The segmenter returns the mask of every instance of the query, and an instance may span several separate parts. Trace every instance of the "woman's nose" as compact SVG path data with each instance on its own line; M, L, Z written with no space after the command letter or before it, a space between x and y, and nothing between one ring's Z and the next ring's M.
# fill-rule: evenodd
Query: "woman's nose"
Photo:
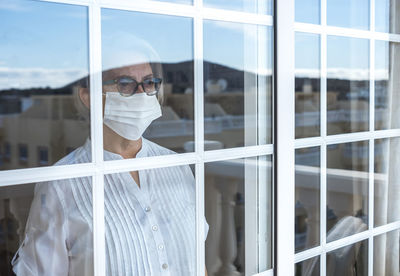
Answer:
M137 93L144 93L145 92L144 89L143 84L139 84L137 88L136 94Z

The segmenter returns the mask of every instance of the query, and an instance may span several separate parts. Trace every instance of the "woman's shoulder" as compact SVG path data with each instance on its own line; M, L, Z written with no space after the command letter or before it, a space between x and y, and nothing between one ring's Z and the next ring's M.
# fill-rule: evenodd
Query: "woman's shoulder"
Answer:
M67 165L83 163L87 163L91 162L91 158L90 143L89 141L86 141L84 145L81 146L74 150L64 157L62 158L54 164L54 166Z

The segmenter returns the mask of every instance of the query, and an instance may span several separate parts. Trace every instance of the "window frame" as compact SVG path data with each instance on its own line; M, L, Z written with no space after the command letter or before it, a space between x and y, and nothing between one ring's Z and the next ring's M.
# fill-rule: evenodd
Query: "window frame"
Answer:
M295 149L314 147L320 147L320 245L300 252L295 254L295 264L314 257L320 257L320 275L326 275L326 255L331 251L366 240L368 241L368 276L373 276L374 246L373 241L375 236L400 229L400 221L386 224L375 228L374 226L374 141L378 139L400 137L400 129L375 130L375 40L400 43L400 34L375 32L375 0L369 0L369 30L363 30L352 28L337 27L327 25L327 0L320 0L320 24L314 24L294 22L294 31L309 34L318 34L320 37L320 96L320 135L316 137L304 138L295 139ZM349 38L358 38L367 39L369 43L369 126L367 131L342 134L327 135L327 36L337 36ZM368 230L328 243L326 239L327 178L327 146L332 145L353 142L364 141L369 142L368 187Z
M0 187L36 182L48 181L87 176L92 177L93 181L93 236L94 268L95 276L106 276L105 237L104 208L104 175L108 174L132 171L184 165L195 165L196 185L196 233L197 275L205 276L204 209L204 163L249 157L268 156L274 155L274 148L272 144L259 145L208 151L204 151L204 109L203 64L203 20L214 20L272 27L274 23L272 15L266 15L204 7L201 0L194 0L192 5L170 3L154 1L128 0L32 0L44 2L77 5L87 7L89 35L89 51L90 111L91 124L90 125L92 156L92 162L83 164L39 167L26 169L17 169L9 171L0 171ZM102 104L101 93L102 87L101 8L106 8L191 18L193 19L194 60L195 144L195 152L171 155L111 161L103 161ZM273 268L255 275L273 275Z
M273 218L274 250L273 269L255 275L294 275L294 264L316 256L321 256L320 263L321 276L326 274L326 254L338 248L364 240L368 240L368 266L369 276L373 274L373 241L374 237L400 228L400 221L377 227L373 227L374 193L374 139L400 137L400 129L374 130L375 117L375 93L374 88L375 40L400 43L400 34L375 32L375 0L370 0L370 30L364 30L327 26L326 14L327 0L320 0L321 25L295 22L295 0L274 0L274 15L265 15L203 7L203 0L193 0L193 5L179 4L154 1L128 0L35 0L37 1L84 6L88 8L89 36L89 59L91 110L92 163L83 164L39 167L35 168L0 171L0 187L22 184L87 176L91 176L93 180L93 208L94 268L96 276L106 276L105 259L104 189L104 174L182 165L195 165L196 179L196 217L197 275L205 276L204 219L204 163L257 156L273 156L274 164L274 203ZM103 161L102 100L100 93L102 85L101 38L101 8L108 8L193 18L194 55L195 151L190 153L125 160L111 161ZM274 128L273 144L208 151L204 151L203 39L203 20L214 20L261 25L274 28L274 100L273 104ZM368 39L370 47L370 83L369 130L362 132L327 136L326 121L327 60L326 56L328 35L334 35ZM356 141L369 141L369 221L368 230L330 243L326 242L326 182L326 150L328 145ZM295 139L294 104L294 32L312 33L320 35L321 94L320 103L320 137ZM296 149L320 146L320 224L320 246L294 254L294 188L294 154Z

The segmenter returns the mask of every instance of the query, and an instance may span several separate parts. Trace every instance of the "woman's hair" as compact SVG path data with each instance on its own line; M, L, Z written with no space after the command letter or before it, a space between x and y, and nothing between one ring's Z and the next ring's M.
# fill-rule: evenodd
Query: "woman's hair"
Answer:
M117 68L135 65L138 64L148 63L152 70L153 76L163 78L163 72L160 57L153 47L146 41L129 33L121 32L117 32L107 36L108 35L103 36L103 41L102 45L103 53L102 58L103 70L102 75L111 70ZM78 112L79 117L89 122L90 120L90 112L89 110L80 99L79 90L82 88L87 88L88 94L90 90L90 85L89 76L86 76L78 81L73 90L75 106ZM162 81L157 97L161 105L164 98L163 82Z

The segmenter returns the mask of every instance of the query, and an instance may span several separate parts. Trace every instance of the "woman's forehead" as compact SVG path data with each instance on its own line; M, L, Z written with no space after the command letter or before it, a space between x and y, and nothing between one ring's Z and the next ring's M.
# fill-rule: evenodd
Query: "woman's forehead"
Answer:
M137 64L134 64L126 66L111 69L103 72L103 78L115 78L121 76L130 76L136 79L140 79L145 76L152 74L152 70L150 64L148 63L141 63Z

